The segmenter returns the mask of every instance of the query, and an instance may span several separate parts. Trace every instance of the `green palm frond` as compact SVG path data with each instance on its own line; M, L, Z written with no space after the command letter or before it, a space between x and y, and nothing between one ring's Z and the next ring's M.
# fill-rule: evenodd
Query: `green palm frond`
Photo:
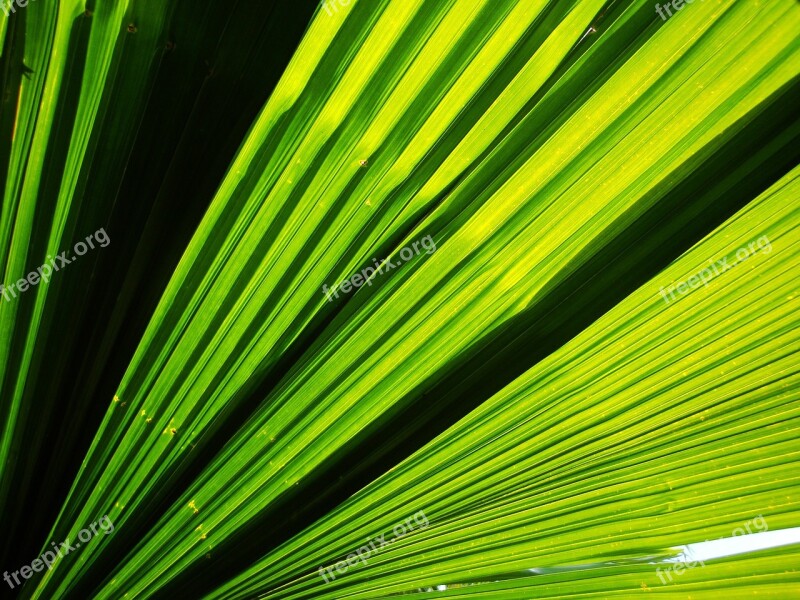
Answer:
M800 168L790 175L590 327L441 436L292 541L274 551L232 585L230 597L245 597L292 582L271 597L375 597L420 586L494 580L508 571L671 556L670 548L724 535L769 507L768 524L775 530L797 522L798 393L795 265L799 248L800 207L789 201L800 194ZM391 534L392 527L409 517L409 507L423 507L429 526L418 528L349 572L326 583L315 567L328 567L363 545L371 532ZM727 258L730 270L667 305L658 290L675 281L685 281L708 266L710 257L715 261ZM756 254L734 267L737 251L752 242L754 230L763 244ZM203 532L214 537L205 514Z
M139 0L37 1L3 21L2 203L0 244L7 285L103 226L114 243L10 301L0 301L0 387L3 416L1 505L10 534L45 549L107 515L115 526L27 582L22 597L375 598L398 594L483 597L612 597L649 591L671 597L764 593L775 597L797 588L795 546L722 559L662 587L654 573L684 545L723 535L760 513L773 531L798 526L798 262L800 7L794 0L693 2L663 22L646 0L360 0L331 7L300 5ZM421 510L430 523L328 581L319 572ZM42 487L55 501L26 534L24 503L42 466L59 479Z

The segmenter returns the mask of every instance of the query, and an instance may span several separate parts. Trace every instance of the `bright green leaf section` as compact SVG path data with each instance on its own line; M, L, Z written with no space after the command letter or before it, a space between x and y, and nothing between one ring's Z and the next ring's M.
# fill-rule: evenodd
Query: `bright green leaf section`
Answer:
M660 598L677 600L714 598L743 599L752 597L781 599L790 598L800 586L800 573L797 568L800 546L792 546L776 550L759 552L750 555L705 562L702 569L697 563L692 567L671 576L672 583L667 575L658 576L650 564L599 567L565 571L561 573L522 577L511 581L463 587L447 591L410 594L403 596L412 600L427 598L466 598L504 600L526 600L546 593L546 598L559 599L628 598L645 594Z
M394 88L403 107L403 92L431 75L430 64L438 59L426 42L441 31L458 40L472 18L494 32L506 14L493 6L491 22L476 3L452 3L418 23L413 3L391 2L380 12L356 3L347 19L324 27L361 25L358 45L371 51L339 57L338 77L322 105L302 120L303 134L288 127L272 151L248 157L248 173L230 172L229 185L243 176L259 178L241 204L233 203L229 222L205 222L176 276L138 358L149 370L131 370L119 394L126 406L99 435L97 445L81 488L101 482L79 520L108 511L121 523L143 498L153 495L214 420L224 418L230 401L258 365L268 365L294 337L286 333L325 306L319 287L345 277L375 250L394 241L393 250L431 233L439 250L403 267L403 277L385 275L339 314L268 398L250 424L234 438L115 576L106 593L148 594L202 559L358 435L365 425L392 415L414 390L481 339L529 307L579 266L581 257L608 241L623 224L647 211L689 165L725 144L742 124L759 112L798 72L800 11L788 0L765 7L750 3L704 3L648 32L624 63L541 143L531 148L496 187L473 170L414 231L399 221L381 240L365 238L372 203L397 212L399 205L371 195L366 183L391 169L362 145L401 112L390 99ZM442 577L462 568L471 543L462 525L439 535L441 549L425 555L437 565L425 577ZM659 468L649 481L621 484L632 511L654 510L633 488L666 491ZM493 510L476 508L472 519L508 519L521 508L506 497ZM547 554L550 563L574 562L590 550L584 545ZM391 66L377 85L365 85L379 62L374 53L386 53ZM766 495L788 476L786 465L775 458L773 478L761 485ZM507 563L498 522L489 562ZM604 523L600 507L593 536L615 534L618 521ZM411 575L405 571L384 581L392 589L408 589ZM638 538L620 542L620 552L637 553L643 541ZM565 57L583 34L581 27L569 42L555 43ZM598 423L618 414L606 408L590 413ZM564 427L562 445L574 446L576 430ZM328 81L322 72L309 76L309 90ZM413 110L407 125L424 126L419 110ZM403 146L397 137L384 151L398 155ZM279 122L267 108L259 123ZM463 217L444 221L441 216L462 210ZM484 142L477 135L470 141L479 153ZM198 247L206 239L212 242L205 254ZM783 433L770 443L789 444ZM774 266L785 270L788 254ZM369 158L366 172L357 162ZM359 592L370 598L368 583Z
M796 274L800 259L800 167L580 335L420 451L293 540L281 546L212 597L242 599L272 590L268 598L374 598L422 587L492 581L529 569L664 557L673 547L723 536L762 513L771 531L800 525L800 489L795 475L800 462L800 408L796 402L800 383ZM415 524L410 533L341 574L334 571L326 584L318 569L331 567L378 536L395 537L392 529L422 510L429 525ZM666 302L659 290L724 262L730 267L672 302ZM568 574L531 579L525 586L542 585L547 597L566 597ZM608 575L609 589L631 582L631 566L596 572ZM653 588L653 565L644 580ZM213 538L203 517L203 533Z
M653 18L651 2L586 0L360 0L330 15L320 7L284 76L253 125L159 303L52 531L53 539L69 538L103 514L130 533L199 465L197 478L108 579L96 597L150 597L194 571L338 456L351 450L369 428L385 427L469 354L534 310L547 308L557 290L638 221L656 213L708 157L741 150L740 133L771 110L800 75L800 8L794 0L696 2L664 23ZM223 587L214 597L373 598L435 585L493 581L524 569L663 557L675 546L725 532L761 512L773 528L797 525L797 331L794 278L798 263L798 174L796 170L586 330L387 474ZM160 44L170 3L98 1L91 18L75 1L46 5L43 0L27 9L24 47L14 21L2 27L6 67L0 128L16 132L0 157L9 164L0 228L6 282L14 280L70 244L100 122L108 113L111 82L126 81L134 95L147 95L156 54L143 53L127 81L120 57L134 43ZM41 372L36 357L58 308L42 286L17 305L0 302L4 470L17 459L27 413L25 381ZM99 538L26 587L27 598L63 597L95 576L109 542ZM317 572L422 509L431 523L328 584ZM759 145L712 190L697 187L699 218L714 197L768 166L798 134L795 126L771 144ZM773 246L667 305L658 288L679 283L763 235ZM588 569L587 583L557 593L619 593L641 573L627 564L619 569ZM532 587L562 585L558 574L473 587L474 595L528 594ZM386 256L392 260L363 287L327 302L322 292ZM198 457L219 445L216 435L252 415L207 466ZM406 261L400 251L428 236L437 246ZM67 99L75 102L75 122L59 126L54 117ZM766 577L786 564L782 555L753 567ZM729 581L731 573L721 566L694 582ZM42 234L34 231L34 216L51 210L54 218ZM52 148L60 148L63 172L46 170ZM271 378L277 382L257 403L247 397ZM677 211L664 224L677 228L689 213ZM133 113L118 129L132 132L138 118ZM794 579L769 578L776 593ZM131 21L148 37L131 40ZM12 111L7 91L21 91Z
M471 102L497 102L499 112L509 107L509 116L493 125L497 137L518 109L518 91L533 95L542 79L515 84L515 93L502 96L496 81L511 82L522 63L516 55L522 35L537 27L543 4L446 2L421 12L417 3L355 5L345 21L319 17L247 140L168 289L99 434L64 513L74 524L99 511L122 525L135 497L141 500L163 493L165 479L176 477L188 454L224 421L257 372L265 373L315 318L333 310L319 289L344 277L380 247L390 251L418 220L400 213L426 179L415 172L436 144L455 146L461 138L447 129L457 119L474 124L482 113L468 112ZM586 27L603 3L564 3L573 29L539 36L565 56L576 43L574 22ZM83 554L87 562L100 543ZM323 53L320 40L332 40ZM368 156L368 169L358 162ZM342 252L328 252L335 244Z

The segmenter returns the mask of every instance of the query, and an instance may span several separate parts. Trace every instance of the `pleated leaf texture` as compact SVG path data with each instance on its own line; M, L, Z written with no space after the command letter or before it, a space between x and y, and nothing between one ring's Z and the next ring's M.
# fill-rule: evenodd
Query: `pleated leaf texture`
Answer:
M796 0L695 0L661 18L650 0L350 0L215 3L210 0L34 0L1 19L3 77L0 242L6 287L101 227L113 242L0 305L3 567L17 569L65 539L82 543L14 590L23 598L561 598L625 598L648 593L669 598L800 597L797 544L740 552L675 572L684 545L722 538L757 517L773 532L800 527L800 336L797 291L800 256L800 8ZM102 517L114 524L88 541L79 534Z

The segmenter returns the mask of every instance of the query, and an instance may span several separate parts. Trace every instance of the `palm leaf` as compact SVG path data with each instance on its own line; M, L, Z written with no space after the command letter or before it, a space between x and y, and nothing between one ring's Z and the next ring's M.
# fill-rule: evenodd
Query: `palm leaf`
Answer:
M64 503L47 539L73 539L86 524L108 514L116 532L92 541L25 585L25 597L147 597L175 593L210 597L370 598L453 584L444 594L510 597L625 594L632 584L654 590L652 561L667 560L679 545L729 533L741 521L763 513L774 530L797 525L797 335L793 271L797 268L797 114L800 9L793 1L693 3L663 23L645 1L377 0L316 12L282 75L236 150L217 123L208 138L224 147L196 190L196 211L181 220L153 282L144 277L167 227L168 196L193 177L190 132L203 115L232 124L223 104L187 110L200 79L189 75L212 45L235 64L236 34L260 40L247 17L279 22L272 11L244 5L219 25L210 3L118 2L33 4L4 24L2 130L11 136L0 155L6 172L0 237L7 282L106 223L118 251L80 263L73 274L2 305L3 474L0 499L9 523L19 523L25 509L10 494L43 463L66 468L65 484L51 488ZM747 590L730 565L741 563L775 595L794 583L788 550L721 562L680 581L681 592L713 595L712 584ZM328 584L317 572L422 509L431 523ZM759 238L774 244L705 287L667 303L660 293ZM46 460L46 440L66 411L54 399L65 386L80 397L59 446L86 458L79 464ZM360 271L368 283L327 300L325 291ZM130 174L145 174L146 205L134 210ZM92 340L98 346L77 363L51 345L77 349ZM116 291L101 293L97 282L117 261ZM147 160L159 131L169 123L170 146ZM105 415L87 400L104 391L111 397ZM270 76L221 62L251 82ZM82 316L64 328L58 323L65 306ZM94 309L108 328L85 331ZM550 575L521 576L531 568L555 569ZM67 382L75 363L86 382ZM20 460L26 443L34 448L31 460ZM136 311L137 289L149 299ZM50 369L54 383L37 383Z
M797 523L797 383L793 267L797 262L799 209L788 200L800 193L800 168L795 171L580 335L428 445L315 525L268 555L231 586L230 597L246 597L291 582L268 597L369 597L382 596L420 586L494 580L505 573L528 569L671 556L669 548L731 534L738 524L762 513L773 530ZM421 507L430 523L370 557L368 564L326 583L315 567L332 565L378 533L393 539L392 527L412 514L408 507ZM713 281L666 306L659 289L672 281L684 281L708 265L708 256L735 260L736 251L750 242L754 229L775 244ZM203 534L212 537L204 517Z

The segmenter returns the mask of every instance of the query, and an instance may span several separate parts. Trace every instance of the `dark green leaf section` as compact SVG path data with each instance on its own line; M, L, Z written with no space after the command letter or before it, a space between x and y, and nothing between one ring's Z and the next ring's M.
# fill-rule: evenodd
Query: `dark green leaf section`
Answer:
M104 413L98 402L112 395L160 294L246 130L288 61L313 9L310 2L220 6L213 2L137 2L34 2L1 19L3 84L1 155L3 188L0 253L3 285L14 283L65 249L71 255L73 245L103 227L112 243L96 248L53 275L50 282L0 301L3 436L2 531L7 535L1 553L3 565L24 564L41 549L50 530ZM161 241L135 256L137 247L153 236ZM244 42L247 52L233 51Z

